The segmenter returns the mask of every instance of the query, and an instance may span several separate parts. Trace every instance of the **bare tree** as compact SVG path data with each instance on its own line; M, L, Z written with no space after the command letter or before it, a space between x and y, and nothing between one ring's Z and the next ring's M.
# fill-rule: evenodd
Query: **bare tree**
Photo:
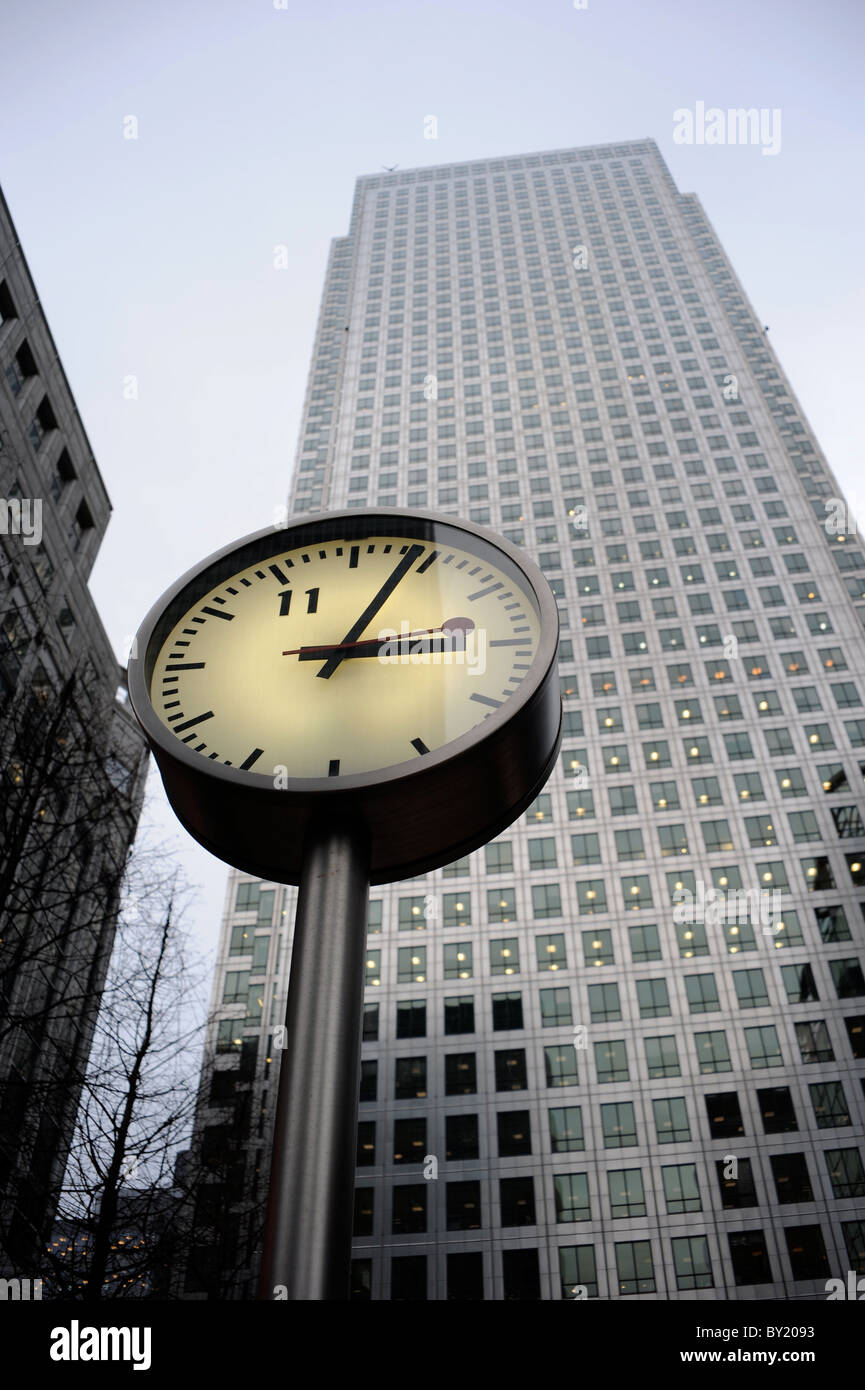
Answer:
M191 1131L195 1108L205 1010L205 962L193 949L183 921L191 892L160 846L136 850L131 858L119 924L87 1069L81 1079L81 1102L59 1199L57 1232L49 1247L50 1289L57 1296L93 1300L162 1291L176 1250L181 1193L174 1181L175 1159Z

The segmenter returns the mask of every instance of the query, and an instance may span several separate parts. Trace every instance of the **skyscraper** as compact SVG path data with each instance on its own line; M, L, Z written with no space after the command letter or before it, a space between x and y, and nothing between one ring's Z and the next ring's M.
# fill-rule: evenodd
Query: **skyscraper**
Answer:
M87 584L111 512L110 503L4 198L0 197L0 691L0 1270L28 1278L41 1273L41 1252L50 1231L115 931L119 885L141 806L147 761L144 741L126 705L124 679Z
M465 516L526 547L546 573L560 606L564 730L560 763L528 814L483 850L426 877L371 892L357 1178L354 1297L380 1299L763 1299L823 1297L826 1278L865 1268L863 1124L865 843L860 794L865 766L865 555L834 479L757 318L696 196L679 192L652 140L386 173L358 179L348 235L331 245L289 511L408 505ZM222 1197L264 1198L277 1061L273 1028L282 1022L295 892L232 873L228 887L197 1136ZM254 1296L256 1233L236 1212L228 1247L201 1241L201 1266L237 1264L239 1296Z

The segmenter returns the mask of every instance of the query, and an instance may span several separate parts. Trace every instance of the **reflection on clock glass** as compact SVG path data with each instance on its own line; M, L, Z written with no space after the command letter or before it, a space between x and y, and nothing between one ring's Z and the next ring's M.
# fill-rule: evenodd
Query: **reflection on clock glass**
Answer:
M429 755L481 724L512 697L528 674L539 645L540 627L537 600L506 557L481 541L476 552L447 544L463 537L457 529L439 527L431 540L382 535L348 539L344 534L270 555L211 588L207 575L201 577L201 596L174 625L158 653L149 686L155 712L183 744L206 760L275 777L337 777L383 769Z

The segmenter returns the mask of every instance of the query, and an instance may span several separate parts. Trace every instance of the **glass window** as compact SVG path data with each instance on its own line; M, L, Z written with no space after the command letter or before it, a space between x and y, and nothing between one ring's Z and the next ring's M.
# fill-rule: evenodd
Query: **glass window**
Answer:
M658 1098L652 1101L657 1142L662 1143L675 1143L689 1141L691 1136L685 1097Z
M611 1083L630 1080L625 1039L596 1042L594 1046L595 1065L598 1084Z
M571 1025L573 1021L569 988L564 987L545 989L540 990L541 1019L543 1027L559 1027Z
M581 1106L550 1107L549 1121L552 1152L584 1151L585 1146Z
M452 996L444 998L444 1034L472 1033L475 1029L474 1018L474 1001L473 996Z
M662 1166L661 1171L667 1210L671 1214L703 1210L699 1190L696 1165L692 1163Z
M732 1066L726 1034L723 1030L695 1033L694 1037L700 1074L708 1074L731 1071Z
M646 1201L641 1169L611 1170L607 1174L611 1215L613 1219L620 1219L646 1215Z
M537 969L541 971L554 971L567 968L564 933L554 933L535 937Z
M619 1293L623 1295L655 1292L656 1288L651 1251L651 1243L647 1241L617 1242L615 1246L617 1276Z
M714 1287L707 1237L701 1235L672 1238L671 1245L677 1289L681 1291Z
M588 1175L584 1173L554 1174L553 1183L557 1223L582 1221L591 1219L588 1183Z
M577 1067L576 1050L573 1044L558 1044L544 1047L544 1052L546 1083L547 1087L556 1087L577 1085L579 1080Z
M638 1142L633 1102L619 1102L608 1104L602 1104L600 1108L602 1133L605 1148L615 1148L636 1146Z

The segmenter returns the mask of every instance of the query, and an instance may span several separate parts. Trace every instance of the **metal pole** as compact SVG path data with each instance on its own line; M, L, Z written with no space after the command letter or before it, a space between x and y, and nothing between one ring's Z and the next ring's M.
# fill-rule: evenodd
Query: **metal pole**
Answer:
M285 1045L281 1063L260 1290L261 1299L346 1300L349 1286L369 878L369 852L365 836L352 827L321 826L309 834L297 907L287 1005Z

